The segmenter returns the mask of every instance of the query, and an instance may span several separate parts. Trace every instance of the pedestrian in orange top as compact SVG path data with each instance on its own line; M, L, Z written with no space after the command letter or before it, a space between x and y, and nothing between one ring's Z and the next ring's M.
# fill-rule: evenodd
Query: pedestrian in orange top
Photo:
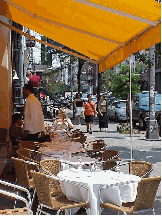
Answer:
M88 101L86 102L84 102L83 109L84 107L83 116L85 116L85 121L87 128L87 133L88 131L91 135L92 134L93 120L94 116L96 112L96 106L94 102L92 100L92 95L90 94L88 94Z

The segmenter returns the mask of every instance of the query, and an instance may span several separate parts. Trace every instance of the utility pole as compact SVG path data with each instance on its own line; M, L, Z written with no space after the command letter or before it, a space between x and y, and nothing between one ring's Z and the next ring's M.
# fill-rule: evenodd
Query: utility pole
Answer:
M71 57L70 55L70 61L68 71L69 69L70 78L71 92L71 98L72 104L73 116L73 120L75 117L74 106L73 93L73 71Z
M149 114L149 118L147 126L146 137L146 139L151 140L157 140L159 139L158 130L157 120L155 120L155 45L153 45L153 46L149 48L149 58L152 63L150 69L149 84L150 82L149 89L149 110L150 110Z

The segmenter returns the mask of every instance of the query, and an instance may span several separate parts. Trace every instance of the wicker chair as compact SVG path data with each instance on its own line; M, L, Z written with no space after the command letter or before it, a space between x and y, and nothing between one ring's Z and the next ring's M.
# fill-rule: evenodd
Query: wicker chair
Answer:
M17 156L19 159L23 159L25 161L29 161L34 163L27 163L27 166L29 178L31 178L31 175L30 170L33 170L40 171L40 163L39 163L41 159L42 155L43 154L36 151L28 149L18 149L17 152Z
M47 175L51 175L51 174L55 176L60 172L61 168L61 162L57 159L47 159L40 161L40 165L42 170L42 174L43 173ZM50 191L53 195L60 193L62 193L61 188L59 181L58 181L54 179L49 179L49 183Z
M22 148L34 150L36 150L36 143L35 145L34 141L20 141L19 145L21 149Z
M63 211L67 209L71 209L76 207L80 207L89 208L89 204L85 202L76 202L68 200L66 196L61 194L58 195L53 197L51 196L49 184L49 178L50 180L51 176L46 176L45 174L32 171L31 172L31 173L33 177L36 188L37 193L39 202L39 207L38 205L37 213L40 214L40 212L47 213L44 209L45 206L46 210L48 207L48 209L57 211L57 215L58 213L59 215L60 211Z
M92 150L88 150L88 152L87 152L89 156L95 158L93 157L97 158L101 158L101 156L103 152L105 149L106 143L105 145L104 140L100 139L96 139L98 140L93 140L88 142L88 143L85 144L88 146L93 146L93 149Z
M0 180L0 186L4 188L2 189L0 189L0 194L6 196L15 200L19 200L24 202L26 206L26 207L21 208L11 209L0 210L0 215L4 214L7 215L17 215L32 214L31 207L31 199L30 194L27 189L18 185L2 180ZM18 191L24 192L28 195L27 196L25 199L24 197L19 195L15 193L15 189L18 193Z
M138 183L137 194L135 201L133 202L122 203L121 207L110 203L102 202L101 204L101 208L110 208L117 211L121 212L124 214L133 214L134 212L153 211L153 214L155 214L154 207L154 201L161 179L160 175L159 177L154 177L144 178Z
M104 170L113 169L117 169L118 165L118 162L122 160L119 158L118 157L119 151L115 150L105 150L102 154L101 159L102 157L103 168Z
M71 141L74 142L79 142L83 144L84 143L85 143L87 137L81 130L77 129L72 131L71 131L68 133L66 134L68 134Z
M41 160L43 154L40 152L34 150L26 149L19 149L18 151L17 149L17 154L19 158L26 160L36 162L34 163L39 163Z
M141 178L145 178L149 177L149 176L153 169L153 165L150 163L146 161L131 161L129 164L129 172L130 174L134 174L140 176Z
M22 186L26 188L27 190L28 188L29 194L30 192L32 198L31 199L31 203L33 202L35 194L34 192L35 188L35 186L32 178L29 177L29 171L27 165L28 164L34 165L32 167L31 165L31 170L32 168L35 169L37 167L35 163L34 162L26 161L22 160L24 159L13 158L12 156L12 161L16 174L16 182L17 184Z
M28 215L28 212L26 211L28 211L26 207L22 208L20 208L10 209L0 210L0 215ZM31 214L34 214L32 212L31 210Z

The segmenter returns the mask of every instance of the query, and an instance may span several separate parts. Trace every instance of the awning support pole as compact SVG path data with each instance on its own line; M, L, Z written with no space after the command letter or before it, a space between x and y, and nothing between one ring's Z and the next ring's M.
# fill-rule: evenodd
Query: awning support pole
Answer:
M129 94L130 92L129 96L130 100L129 104L130 108L129 106L130 112L130 138L131 152L131 162L133 157L132 141L132 104L131 100L132 102L131 94L132 96L131 85L131 61L130 56L131 58L130 49L130 43L129 45L129 67L130 71L129 69L129 75L130 89Z
M99 73L99 64L96 64L96 73L98 73L98 80L97 93L97 104L98 104L100 99L101 85L101 73Z

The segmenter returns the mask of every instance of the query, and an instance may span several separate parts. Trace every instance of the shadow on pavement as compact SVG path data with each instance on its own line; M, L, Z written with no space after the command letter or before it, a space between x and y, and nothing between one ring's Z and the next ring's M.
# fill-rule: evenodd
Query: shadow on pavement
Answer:
M160 149L157 148L153 149L151 150L153 151L145 151L133 150L133 159L138 160L144 160L154 164L154 163L161 162L161 153ZM119 157L122 159L126 159L130 158L131 149L129 148L117 146L112 146L108 145L106 149L114 149L119 151ZM156 150L158 149L158 151Z

